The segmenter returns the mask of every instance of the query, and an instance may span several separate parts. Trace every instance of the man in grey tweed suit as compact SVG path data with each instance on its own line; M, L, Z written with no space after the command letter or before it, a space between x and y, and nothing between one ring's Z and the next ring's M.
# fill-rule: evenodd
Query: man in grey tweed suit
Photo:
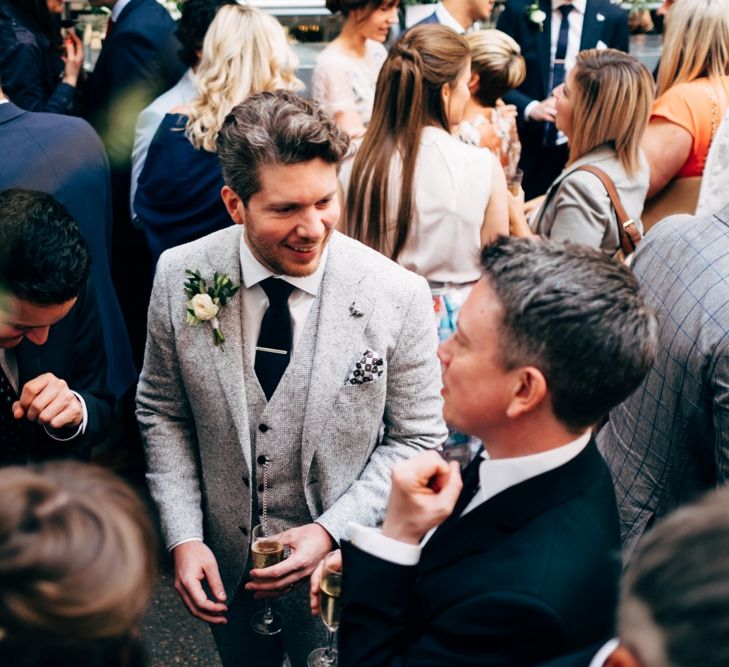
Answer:
M256 94L234 109L222 127L217 146L224 177L223 199L235 226L161 255L150 307L146 355L138 391L138 414L146 449L149 487L159 509L164 536L175 563L176 587L193 615L210 622L224 665L280 665L285 649L294 666L305 665L308 652L323 641L323 625L309 614L306 583L317 562L339 542L350 519L373 526L382 520L388 497L392 464L444 441L436 329L428 283L360 244L332 230L338 220L337 169L348 150L349 140L314 103L284 92ZM264 280L288 283L292 334L291 358L270 397L259 381L264 313L270 307ZM197 270L208 280L217 271L242 286L216 315L226 343L216 347L210 322L192 326L186 322L185 269ZM284 527L282 539L292 554L280 564L248 575L251 530L264 510L264 496L268 518ZM276 596L272 603L286 619L282 634L261 638L250 629L251 614L262 609L261 596ZM366 354L374 370L363 383L353 371Z
M633 268L659 318L659 348L655 364L640 387L624 402L611 411L609 422L597 436L598 445L612 472L621 519L624 561L628 559L636 541L656 520L708 489L726 481L729 476L729 211L728 207L717 214L701 219L689 215L674 216L663 221L649 232L636 253Z

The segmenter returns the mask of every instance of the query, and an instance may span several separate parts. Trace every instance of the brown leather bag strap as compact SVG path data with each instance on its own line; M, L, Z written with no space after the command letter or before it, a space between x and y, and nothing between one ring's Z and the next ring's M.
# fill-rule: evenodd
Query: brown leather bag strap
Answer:
M617 216L617 227L620 244L625 255L629 255L634 251L642 236L633 219L629 217L622 204L613 181L607 173L601 169L592 165L584 165L575 169L574 171L582 170L587 171L599 178L606 190Z

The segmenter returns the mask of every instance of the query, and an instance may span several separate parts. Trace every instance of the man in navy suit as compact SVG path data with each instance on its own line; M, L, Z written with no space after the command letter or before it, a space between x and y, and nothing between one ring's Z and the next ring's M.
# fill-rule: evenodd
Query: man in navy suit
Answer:
M614 48L628 52L629 34L626 12L608 0L507 0L504 10L499 18L497 27L515 39L520 46L527 68L526 78L520 87L505 96L505 101L517 107L522 151L520 166L524 172L524 191L527 199L543 194L565 165L568 154L566 138L557 134L553 127L556 108L552 90L565 80L579 51L592 48Z
M113 400L106 387L106 364L101 329L92 284L89 280L90 256L80 229L66 209L48 194L32 190L11 189L0 192L0 277L5 301L0 330L0 466L69 456L88 458L89 448L103 440L111 417Z
M445 420L459 431L479 436L487 450L465 469L462 484L458 467L431 451L393 467L391 496L382 530L353 526L343 547L344 579L340 666L529 665L590 646L612 634L620 568L620 541L617 510L610 474L591 437L591 430L607 411L640 384L656 353L656 324L629 269L596 250L551 242L503 238L483 251L484 277L476 284L461 310L456 335L440 346Z
M80 227L91 253L91 275L98 300L108 366L108 387L118 399L135 383L137 375L132 358L129 339L110 274L111 216L111 203L108 161L98 137L88 123L76 117L25 111L5 100L0 89L0 152L5 157L0 163L0 189L19 187L37 190L50 194L67 208Z
M132 227L129 203L131 180L131 159L136 121L141 111L157 97L177 83L186 70L178 55L180 45L174 34L176 25L166 9L156 0L90 0L92 5L110 7L112 12L107 36L91 77L87 110L87 117L99 134L106 148L111 166L113 217L114 221L112 250L113 254L112 268L114 280L128 326L137 363L141 365L146 332L146 309L139 306L148 299L151 288L151 260L143 232ZM134 263L130 272L130 257Z
M434 12L421 21L416 25L433 24L441 24L450 27L461 34L473 28L474 22L487 20L490 16L495 0L444 0L437 4Z

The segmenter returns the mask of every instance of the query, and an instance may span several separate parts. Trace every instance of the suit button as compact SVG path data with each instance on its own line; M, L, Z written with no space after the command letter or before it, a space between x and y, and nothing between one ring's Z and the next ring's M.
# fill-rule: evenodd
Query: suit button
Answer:
M265 433L269 430L269 428L266 424L262 423L258 427L260 432Z
M259 484L258 489L259 492L263 492L264 490L264 486L263 484Z
M243 476L242 479L243 482L246 487L250 487L250 481L247 477Z
M257 462L259 465L263 465L267 463L268 461L267 457L265 455L261 455L257 457Z
M239 528L241 532L244 536L247 536L249 531L248 530L245 526L239 526Z

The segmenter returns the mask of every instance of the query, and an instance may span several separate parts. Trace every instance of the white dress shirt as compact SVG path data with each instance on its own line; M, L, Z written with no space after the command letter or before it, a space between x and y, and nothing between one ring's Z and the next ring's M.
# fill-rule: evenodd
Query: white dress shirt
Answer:
M0 348L0 366L8 379L15 392L19 395L22 389L19 385L19 374L16 356L12 348ZM86 429L88 420L88 414L85 402L81 395L76 392L71 390L80 402L82 409L82 420L77 429L72 435L65 437L60 437L54 434L59 431L45 426L43 428L50 437L60 442L64 442L69 441L84 433Z
M262 265L254 256L247 244L244 233L241 243L242 299L245 332L251 361L255 362L255 348L258 338L263 317L268 307L268 299L263 289L258 283L269 277L279 278L295 287L288 300L292 323L292 355L302 333L310 311L319 290L328 257L328 245L324 250L319 266L315 272L305 277L278 276Z
M619 640L614 638L605 643L595 655L590 663L589 667L604 667L607 660L617 648L619 644Z
M562 466L577 456L589 444L591 433L589 429L575 440L560 447L528 456L498 459L490 459L485 448L481 455L483 459L479 467L479 488L474 497L464 510L462 516L509 488L527 480ZM379 528L370 528L351 523L349 527L349 536L353 544L369 554L390 562L401 565L412 566L419 562L422 548L436 529L432 529L418 545L412 545L384 536Z
M466 30L453 16L443 5L442 2L438 2L435 9L436 16L440 24L451 28L460 34L464 34Z
M568 17L569 30L567 48L565 59L565 81L567 75L574 66L579 52L587 0L574 0L570 3L569 0L552 0L550 60L550 76L555 57L562 17L559 7L566 4L572 4L573 8ZM528 122L530 112L541 100L534 100L527 105L524 110L524 117ZM565 143L566 138L561 131L558 136L557 144ZM553 85L550 79L547 96L551 96Z

